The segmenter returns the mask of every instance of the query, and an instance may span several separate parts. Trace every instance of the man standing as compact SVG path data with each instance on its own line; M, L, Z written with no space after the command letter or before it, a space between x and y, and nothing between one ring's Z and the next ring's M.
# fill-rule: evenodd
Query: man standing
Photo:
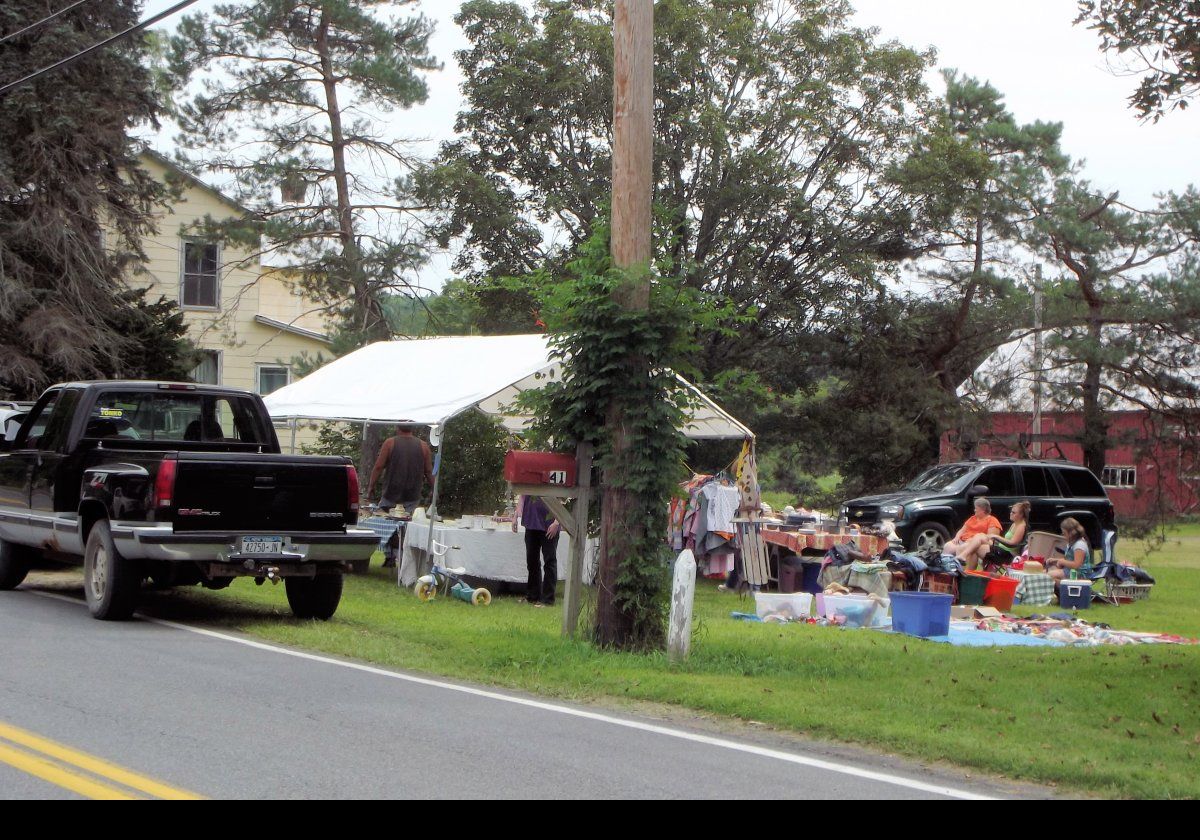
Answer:
M397 435L385 441L372 471L366 492L368 498L372 495L382 473L386 475L380 498L380 507L388 510L399 503L410 516L420 503L425 482L432 484L432 457L429 445L413 435L413 426L403 425L397 427ZM393 566L399 542L398 533L387 546L385 566Z

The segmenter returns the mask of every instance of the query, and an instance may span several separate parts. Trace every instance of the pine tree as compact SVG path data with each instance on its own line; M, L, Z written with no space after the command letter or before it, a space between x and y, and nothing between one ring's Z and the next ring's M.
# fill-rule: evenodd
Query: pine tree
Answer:
M383 116L425 101L428 92L421 72L438 67L426 50L432 26L423 16L390 16L387 9L412 3L374 0L267 0L219 6L212 16L185 17L169 47L169 64L178 86L189 95L176 113L181 130L181 163L190 170L232 180L231 193L257 212L245 220L206 220L208 234L267 251L291 267L298 286L336 317L341 345L348 348L390 337L382 300L392 289L407 288L406 276L425 258L421 240L405 234L419 206L410 199L410 178L419 163L401 141L384 133Z
M232 193L257 213L242 220L205 220L206 235L270 253L273 260L289 265L299 291L322 304L335 323L334 351L344 352L391 336L383 300L391 293L411 291L410 276L426 259L423 238L410 234L422 205L412 195L413 174L421 164L401 141L384 133L384 116L425 101L428 89L421 73L439 67L427 50L432 24L423 16L392 15L393 8L414 6L413 0L265 0L217 7L212 17L201 15L185 18L169 48L169 67L177 85L192 94L177 111L184 168L232 179ZM363 444L361 467L368 470L382 441L380 427L372 427Z
M167 312L130 294L125 279L144 257L139 243L153 228L152 209L162 190L136 163L137 148L128 133L137 126L153 122L159 112L148 71L144 67L145 42L135 36L0 96L0 390L26 397L56 380L108 376L141 369L145 357L139 336L164 340L159 349L171 353L182 349ZM134 0L87 3L36 29L0 44L0 80L13 81L54 63L136 22L140 3ZM13 33L45 17L50 8L43 0L8 0L0 6L0 34Z

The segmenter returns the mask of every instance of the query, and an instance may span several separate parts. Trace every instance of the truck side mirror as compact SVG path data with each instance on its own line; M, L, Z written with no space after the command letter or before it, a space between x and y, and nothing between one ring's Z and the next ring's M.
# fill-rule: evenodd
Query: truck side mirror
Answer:
M969 495L974 496L984 496L988 494L989 490L989 486L980 484L981 485L976 485L970 488Z

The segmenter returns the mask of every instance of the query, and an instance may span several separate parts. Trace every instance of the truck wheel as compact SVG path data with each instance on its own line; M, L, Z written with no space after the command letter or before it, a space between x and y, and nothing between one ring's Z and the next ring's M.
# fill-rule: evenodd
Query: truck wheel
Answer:
M339 571L334 573L318 574L314 578L292 577L285 578L285 589L288 602L296 618L327 620L336 612L343 591L343 574Z
M909 550L919 553L934 547L941 549L950 538L949 531L940 523L933 521L926 521L917 524L910 534L908 546Z
M101 520L95 524L89 534L84 556L84 587L87 604L93 617L102 620L126 620L131 617L136 607L143 576L137 563L122 556L116 548L107 521Z
M4 540L0 540L0 590L10 590L15 588L23 582L31 567L32 552L26 547L17 545Z

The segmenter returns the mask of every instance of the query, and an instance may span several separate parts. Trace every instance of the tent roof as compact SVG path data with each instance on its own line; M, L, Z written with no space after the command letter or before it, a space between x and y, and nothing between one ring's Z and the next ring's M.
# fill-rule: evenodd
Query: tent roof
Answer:
M512 402L521 391L538 388L560 376L558 363L551 359L546 336L538 334L509 336L469 336L378 342L348 354L264 398L269 413L276 420L315 419L355 422L406 423L435 426L473 407L498 419L511 431L521 431L534 419L513 409ZM680 379L698 398L685 433L691 438L745 439L753 433L692 385Z

